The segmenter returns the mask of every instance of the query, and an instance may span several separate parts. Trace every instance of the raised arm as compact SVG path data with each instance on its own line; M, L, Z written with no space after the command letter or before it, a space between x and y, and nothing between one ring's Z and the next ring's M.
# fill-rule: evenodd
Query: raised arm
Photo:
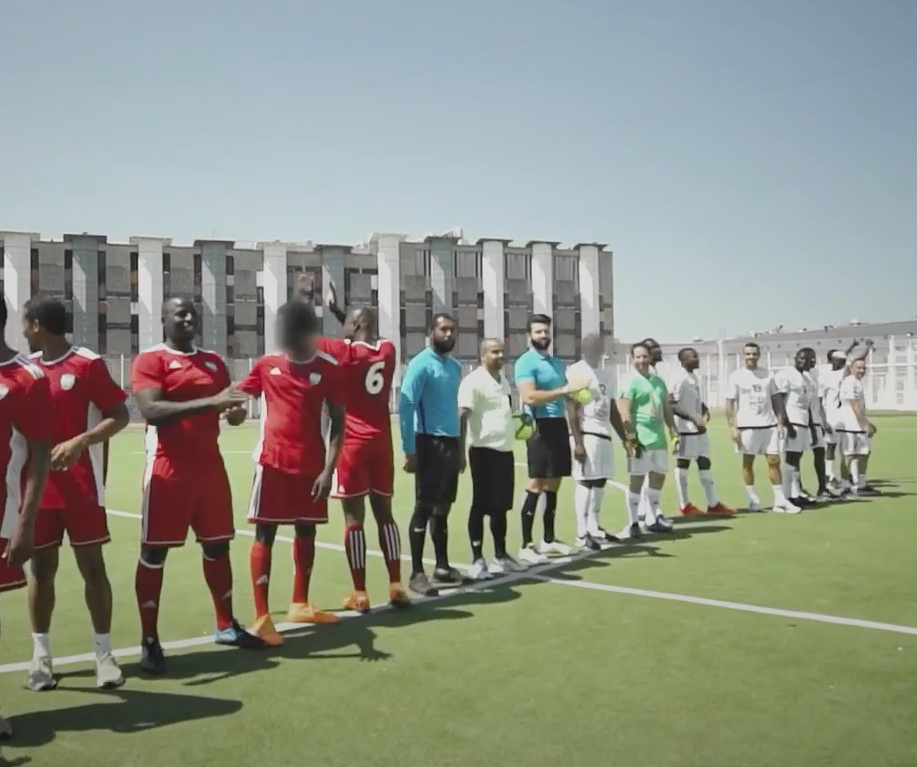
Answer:
M346 319L346 315L342 308L338 305L336 288L333 282L329 282L329 287L326 296L326 306L339 323L343 325Z

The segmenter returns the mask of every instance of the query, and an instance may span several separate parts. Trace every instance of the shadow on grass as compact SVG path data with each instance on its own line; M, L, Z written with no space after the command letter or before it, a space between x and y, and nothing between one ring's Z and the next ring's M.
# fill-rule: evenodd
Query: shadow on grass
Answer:
M217 699L188 694L143 691L126 687L112 691L99 691L94 689L76 688L70 691L87 694L87 700L77 707L47 708L11 718L16 733L10 747L36 748L51 743L60 735L77 732L106 731L115 734L129 734L148 731L176 724L232 715L240 711L243 706L241 701L229 699ZM0 759L0 764L27 764L29 757L18 757L8 763ZM54 701L54 695L50 695L43 700Z

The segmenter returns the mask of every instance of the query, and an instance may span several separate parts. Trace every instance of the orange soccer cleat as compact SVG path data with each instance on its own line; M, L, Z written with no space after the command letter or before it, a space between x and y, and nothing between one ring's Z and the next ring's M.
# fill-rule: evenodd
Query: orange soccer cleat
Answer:
M279 647L284 644L284 640L281 634L277 631L269 614L265 614L257 618L250 630L251 633L258 637L269 647Z
M730 508L719 502L713 506L708 507L707 514L717 516L731 516L736 514L735 510Z
M679 513L683 516L695 516L702 515L703 513L700 508L696 507L693 503L689 503L681 509Z
M328 625L340 623L340 617L332 613L324 612L318 610L310 604L306 603L293 603L290 607L287 618L289 622L296 623L305 624Z
M371 608L370 601L365 591L355 591L351 596L344 601L343 605L345 610L350 610L362 613L368 613Z
M389 598L390 604L397 609L402 609L410 606L411 602L407 593L402 584L398 583L390 583Z

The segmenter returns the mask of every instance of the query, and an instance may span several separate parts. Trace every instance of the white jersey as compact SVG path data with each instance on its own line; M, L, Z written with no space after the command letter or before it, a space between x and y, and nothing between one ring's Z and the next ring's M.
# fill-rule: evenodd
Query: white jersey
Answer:
M787 420L792 424L798 426L808 426L810 422L810 409L812 400L815 394L811 378L805 373L800 371L794 367L787 367L778 371L774 377L774 384L777 392L785 396L785 405Z
M842 384L847 374L846 369L842 368L838 370L830 370L819 377L819 393L825 413L826 422L833 428L839 428L841 420L841 408L842 404L840 393Z
M812 423L824 427L824 423L823 410L820 401L820 395L819 374L816 367L805 373L809 380L810 384L810 411Z
M566 373L567 381L578 379L587 379L591 382L589 389L592 396L591 402L582 406L582 420L580 426L582 432L606 436L610 437L612 432L610 420L612 402L610 398L610 382L609 371L600 368L596 369L583 359L568 367Z
M758 429L775 427L778 422L772 403L772 397L776 392L773 376L767 369L759 368L753 370L743 367L730 374L727 384L726 399L736 403L736 427L740 429Z
M669 383L669 393L679 410L695 417L700 418L703 414L703 404L698 376L694 372L689 372L683 368L679 368L673 375ZM676 415L675 418L678 434L693 434L699 430L694 422L683 419Z
M865 417L866 411L866 402L862 381L851 374L846 376L841 385L839 393L841 404L839 411L839 430L853 432L862 432L863 430L852 406L853 401L859 403L861 412Z

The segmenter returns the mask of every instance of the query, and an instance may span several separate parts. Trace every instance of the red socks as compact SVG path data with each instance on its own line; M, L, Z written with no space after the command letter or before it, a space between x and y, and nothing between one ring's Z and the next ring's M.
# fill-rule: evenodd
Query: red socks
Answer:
M303 537L298 536L294 538L293 547L294 573L293 604L307 604L311 577L315 556L315 536Z
M380 548L384 556L390 583L401 583L401 548L400 533L396 522L393 520L379 524L379 538Z
M256 619L269 614L269 607L268 596L272 557L272 550L270 546L256 541L251 548L250 559L251 578L253 587Z
M363 526L348 526L345 533L345 549L348 563L351 573L355 591L365 591L366 587L366 540Z
M209 559L205 556L203 560L203 569L206 582L211 593L215 609L217 629L222 630L232 627L233 621L232 598L232 575L231 564L228 554L213 560Z
M138 561L135 578L135 592L140 614L142 634L142 639L158 638L158 618L163 579L163 566L150 566L141 561Z

